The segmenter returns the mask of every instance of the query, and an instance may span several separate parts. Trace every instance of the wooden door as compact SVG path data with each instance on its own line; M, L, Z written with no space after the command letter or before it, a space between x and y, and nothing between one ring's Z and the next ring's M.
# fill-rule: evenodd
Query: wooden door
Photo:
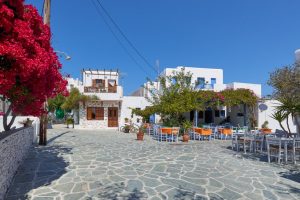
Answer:
M116 107L109 107L108 110L108 127L118 127L118 108Z

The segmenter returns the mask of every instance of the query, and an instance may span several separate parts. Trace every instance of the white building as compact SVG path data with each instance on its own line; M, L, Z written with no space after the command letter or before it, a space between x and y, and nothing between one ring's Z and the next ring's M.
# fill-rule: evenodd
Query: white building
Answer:
M195 85L195 90L212 90L218 92L227 89L236 89L243 88L252 90L260 99L262 93L260 84L247 83L239 83L235 82L226 84L223 81L223 69L207 68L201 68L191 67L179 66L175 68L167 68L162 71L160 75L162 77L166 77L170 76L174 74L174 72L180 72L183 68L185 73L192 73L191 83ZM194 120L194 110L189 113L185 113L185 118L192 120L190 121L195 121L199 124L209 124L211 123L218 124L222 122L229 116L230 120L233 125L237 125L244 126L249 122L245 113L249 113L248 108L241 106L237 106L229 109L229 110L225 108L221 110L208 109L204 111L200 111L197 113L198 119ZM159 82L152 82L154 83L146 82L143 87L133 93L133 95L139 96L143 96L147 98L151 98L151 94L148 90L154 89L158 91L161 89ZM166 83L167 87L172 83Z
M102 128L116 129L120 126L124 125L126 117L134 123L141 123L141 120L138 116L132 115L131 108L136 108L143 109L151 104L143 97L123 96L123 87L119 85L119 72L116 70L82 70L82 80L70 78L65 78L68 82L68 91L75 87L79 89L82 94L90 96L97 96L97 100L92 100L85 102L80 102L79 109L79 128L96 129L104 129Z

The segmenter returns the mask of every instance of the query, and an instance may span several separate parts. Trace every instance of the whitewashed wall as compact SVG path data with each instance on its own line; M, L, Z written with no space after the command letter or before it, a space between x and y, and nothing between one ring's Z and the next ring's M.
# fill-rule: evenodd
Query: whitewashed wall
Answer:
M125 96L123 97L121 113L120 126L123 126L125 122L125 118L131 119L136 125L137 121L137 118L142 119L140 116L133 115L133 118L131 118L131 114L132 112L130 108L139 108L143 109L147 107L145 106L149 106L151 105L149 101L145 100L147 99L143 97L131 96ZM140 120L141 123L142 120Z
M249 89L253 91L260 99L262 95L261 90L262 92L261 88L261 84L246 83L235 82L227 84L227 88L230 89Z
M216 78L216 84L222 85L223 83L223 70L221 69L205 68L187 67L181 66L179 66L175 68L167 68L160 74L164 76L169 76L173 74L173 71L180 72L182 68L186 68L185 69L186 74L188 72L192 73L192 83L194 83L196 82L198 77L203 77L208 83L209 85L211 82L211 78Z
M279 101L273 100L264 100L266 101L262 102L268 106L268 108L266 111L262 111L258 110L258 125L260 128L262 124L266 121L270 122L269 123L268 126L274 131L277 129L282 130L278 122L270 116L275 112L275 107L279 105L280 103ZM296 133L296 126L293 122L291 115L289 118L289 121L291 132ZM286 120L282 122L283 126L287 131L287 129Z
M40 125L40 121L38 117L28 116L17 116L15 120L12 126L12 127L19 128L23 127L23 124L19 123L23 121L24 121L28 118L33 121L32 125L33 125L34 136L33 137L33 142L35 142L35 144L38 140ZM3 118L4 117L0 116L0 132L4 131L3 124ZM9 116L8 119L9 122L11 120L11 116Z

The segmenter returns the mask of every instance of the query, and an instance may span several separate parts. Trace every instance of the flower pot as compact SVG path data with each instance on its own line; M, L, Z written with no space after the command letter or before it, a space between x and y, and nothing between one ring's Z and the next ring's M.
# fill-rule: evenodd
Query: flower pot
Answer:
M124 133L129 133L130 129L124 129Z
M189 140L189 135L188 134L184 134L183 136L183 140L181 141L185 142L188 142Z
M261 129L260 129L263 134L267 134L272 133L272 129L267 128L263 128Z
M144 133L140 133L140 131L137 135L137 140L141 140L142 142L144 135Z

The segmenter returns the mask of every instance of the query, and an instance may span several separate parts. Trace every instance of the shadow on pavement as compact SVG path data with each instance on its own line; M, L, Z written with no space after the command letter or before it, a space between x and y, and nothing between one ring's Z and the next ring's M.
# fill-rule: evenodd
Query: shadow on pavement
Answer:
M29 199L32 197L28 193L33 189L48 185L55 180L56 180L66 173L66 167L68 166L68 162L62 157L62 154L71 154L71 148L63 147L59 145L52 145L50 146L42 146L32 147L29 152L27 157L19 168L10 187L6 196L6 200L18 200Z

